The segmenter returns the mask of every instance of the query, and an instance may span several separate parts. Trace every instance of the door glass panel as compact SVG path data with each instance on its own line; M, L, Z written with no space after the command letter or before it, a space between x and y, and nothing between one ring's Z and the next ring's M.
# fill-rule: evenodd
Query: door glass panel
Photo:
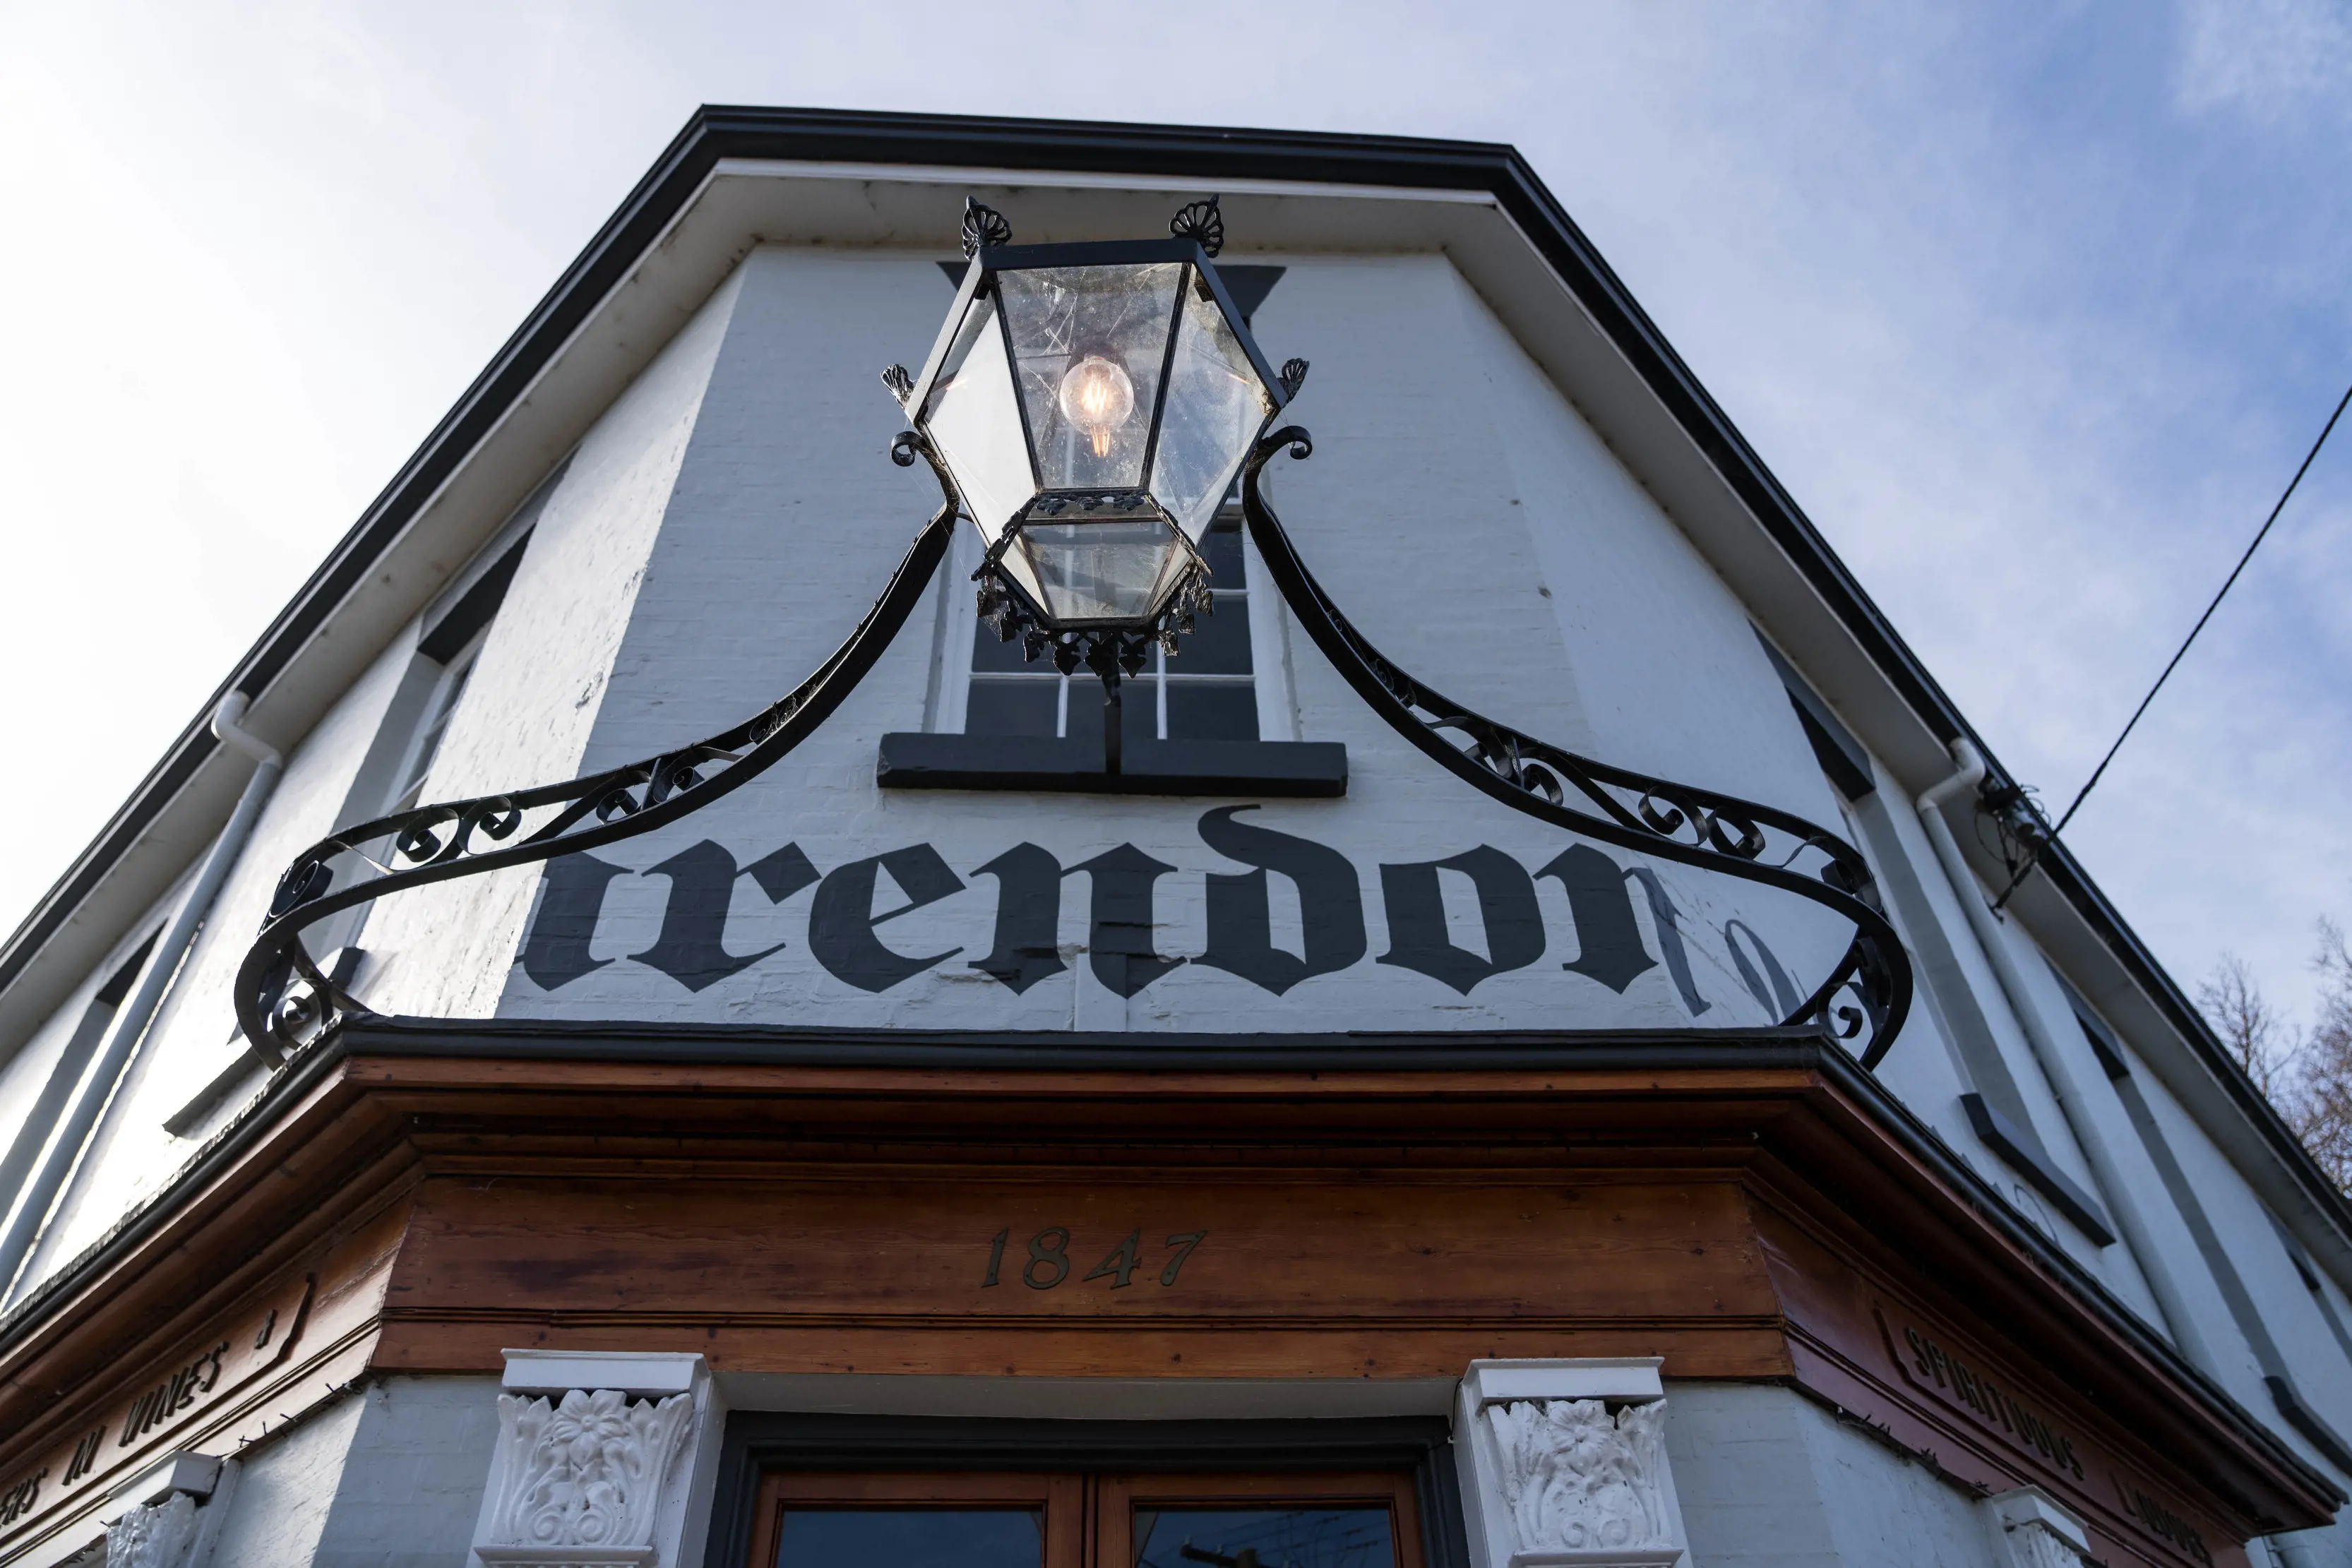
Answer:
M775 1568L1041 1568L1043 1554L1043 1511L1032 1509L879 1509L787 1508L780 1521Z
M1139 1505L1134 1513L1135 1568L1395 1568L1390 1511L1380 1507L1303 1507L1255 1509L1190 1508L1150 1509Z

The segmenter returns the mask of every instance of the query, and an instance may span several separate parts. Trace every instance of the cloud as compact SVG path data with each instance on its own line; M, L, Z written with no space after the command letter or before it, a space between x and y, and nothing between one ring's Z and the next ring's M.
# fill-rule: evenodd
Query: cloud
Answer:
M2186 0L2181 11L2185 39L2178 89L2182 108L2199 112L2228 108L2271 122L2316 110L2340 119L2347 110L2347 94L2352 92L2352 12L2330 0Z

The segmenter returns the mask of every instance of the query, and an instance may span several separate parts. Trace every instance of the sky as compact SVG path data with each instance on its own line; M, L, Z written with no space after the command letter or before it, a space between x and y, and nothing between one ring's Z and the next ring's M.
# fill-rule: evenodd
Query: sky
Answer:
M2344 0L1986 4L567 4L0 3L0 295L15 302L0 336L0 929L27 913L701 102L1058 116L1475 138L1519 147L2011 771L2063 809L2243 548L2352 377L2352 5ZM2184 986L2234 952L2292 1012L2311 1008L2314 921L2352 913L2352 430L2343 430L2067 835L2068 843Z

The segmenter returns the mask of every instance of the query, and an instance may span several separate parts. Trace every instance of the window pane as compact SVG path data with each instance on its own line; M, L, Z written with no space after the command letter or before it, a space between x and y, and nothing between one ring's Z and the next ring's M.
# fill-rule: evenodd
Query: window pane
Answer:
M1001 640L989 623L982 620L976 624L971 668L974 673L1024 673L1034 675L1055 674L1049 655L1041 655L1034 663L1024 660L1023 638L1017 635L1010 641Z
M1213 674L1250 674L1253 671L1246 600L1242 595L1218 593L1212 612L1197 615L1192 632L1180 635L1176 652L1169 657L1170 673L1181 675Z
M1060 681L1050 677L973 679L969 692L965 734L1050 737L1055 736Z
M1162 600L1189 559L1170 525L1155 514L1146 517L1118 516L1074 522L1027 520L1003 560L1025 559L1032 574L1022 580L1040 585L1044 608L1063 623L1139 620Z
M1040 1568L1043 1552L1043 1512L1034 1510L792 1509L782 1517L775 1568Z
M434 695L433 704L415 746L415 754L388 810L404 811L417 804L449 723L467 683L478 652L478 648L466 654Z
M1100 679L1083 667L1071 680L1066 732L1068 737L1084 740L1099 748L1103 734L1103 687ZM1150 675L1121 680L1123 745L1155 739L1157 729L1157 692L1155 680Z
M1272 408L1271 399L1221 309L1195 291L1188 290L1171 365L1151 488L1197 539L1208 525Z
M1211 570L1211 584L1215 590L1239 591L1246 587L1243 556L1241 529L1236 527L1213 527L1202 542L1202 553Z
M1146 438L1158 396L1181 263L1046 268L1001 273L995 279L1012 336L1013 359L1036 452L1037 470L1045 489L1129 489L1140 486Z
M1170 740L1255 740L1258 738L1255 695L1252 685L1245 683L1170 681L1168 695L1168 726Z
M1243 1510L1181 1509L1155 1511L1138 1509L1134 1519L1136 1568L1394 1568L1390 1512L1383 1508L1300 1508Z
M1013 513L1035 493L1013 379L992 302L982 298L974 304L931 392L926 414L927 428L955 478L963 501L986 538L994 542Z

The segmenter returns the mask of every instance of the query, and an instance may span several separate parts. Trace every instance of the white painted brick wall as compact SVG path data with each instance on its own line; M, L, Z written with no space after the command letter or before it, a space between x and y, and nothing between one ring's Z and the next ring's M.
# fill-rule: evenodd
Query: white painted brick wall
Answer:
M562 779L574 772L734 300L733 284L723 287L588 434L539 523L539 539L525 559L436 759L427 799ZM239 1107L234 1097L184 1139L166 1134L162 1124L238 1057L230 985L282 873L298 853L329 831L415 649L415 628L395 639L312 731L288 750L287 768L123 1084L107 1112L24 1277L27 1284L68 1262L181 1168L208 1134ZM379 1009L457 1014L488 1011L519 936L538 875L531 868L386 900L372 910L362 945L372 956L360 989ZM108 967L96 972L11 1064L0 1102L28 1103ZM182 894L178 887L139 923L124 946L168 919Z
M1970 1497L1838 1421L1797 1394L1775 1386L1669 1382L1667 1446L1690 1542L1690 1568L1976 1568L1994 1563L1993 1545Z
M394 1377L368 1385L238 1454L241 1468L208 1568L464 1568L497 1430L496 1377Z
M498 1430L496 1378L396 1377L369 1386L312 1568L465 1568Z
M345 1469L345 1459L363 1415L363 1400L347 1396L237 1454L242 1468L207 1568L311 1568Z

